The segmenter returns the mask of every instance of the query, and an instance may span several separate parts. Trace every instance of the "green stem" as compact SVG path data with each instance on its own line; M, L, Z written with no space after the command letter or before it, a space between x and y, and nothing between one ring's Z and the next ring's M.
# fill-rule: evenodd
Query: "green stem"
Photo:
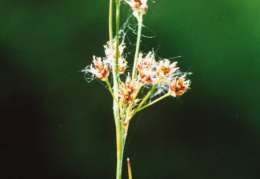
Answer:
M108 80L108 79L105 81L108 86L110 92L114 100L117 104L119 107L119 104L114 94L110 84Z
M127 119L129 120L124 123L128 123L140 109L143 105L148 99L156 88L161 80L161 78L158 79L158 80L151 90L150 90L142 101L134 111L132 115L131 114L131 118Z
M139 17L137 18L138 22L138 32L137 36L136 49L135 53L134 62L132 74L132 79L134 80L136 78L137 74L137 64L139 52L141 39L142 27L143 18L141 17L143 16L142 13L139 13Z
M124 144L123 139L124 141L122 131L121 123L119 120L119 127L116 123L116 131L117 147L117 166L116 175L116 179L121 179L122 175L122 168L123 156Z
M109 7L109 32L110 44L112 47L113 41L113 0L110 0Z
M143 85L141 84L140 84L137 91L136 92L135 97L134 95L133 102L135 100L139 93Z
M121 125L119 124L118 124L120 120L118 100L118 85L117 74L115 61L114 60L114 64L112 68L113 80L113 87L114 85L113 92L114 90L113 95L114 93L113 108L114 117L116 128L116 130L118 130L117 128L119 127L116 127ZM110 42L111 54L113 54L113 23L112 19L113 11L113 3L112 5L113 0L110 0L109 13L109 34Z
M171 91L170 93L168 93L155 100L144 106L139 109L139 111L140 111L150 106L163 99L171 95Z
M116 0L116 63L117 79L119 83L118 67L119 55L119 38L120 22L120 0Z
M116 134L117 152L117 164L116 175L116 179L121 179L122 175L122 163L123 159L124 141L124 133L120 119L119 110L119 106L115 106L116 104L116 102L114 102L114 113L116 130ZM116 0L116 58L114 66L114 75L113 77L115 89L114 87L114 93L116 97L117 100L118 98L118 88L119 80L118 69L119 49L119 37L120 17L120 0Z

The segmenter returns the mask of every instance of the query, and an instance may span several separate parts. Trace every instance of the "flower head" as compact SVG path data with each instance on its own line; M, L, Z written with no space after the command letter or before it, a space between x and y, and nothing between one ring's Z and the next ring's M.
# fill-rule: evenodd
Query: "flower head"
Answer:
M175 72L180 68L176 67L177 62L174 62L170 64L170 61L167 59L163 59L165 60L161 61L157 64L156 71L157 76L162 78L167 77L174 73Z
M143 58L143 54L141 52L139 55L137 67L138 70L141 71L144 69L152 69L154 68L156 63L155 60L153 52L149 52L145 57L146 58Z
M93 60L94 68L92 64L91 64L90 68L90 72L96 76L98 78L103 81L106 81L108 76L109 76L109 69L106 63L104 63L100 57L97 57L93 56Z
M104 44L105 52L105 53L107 57L112 59L116 59L116 41L113 42L112 47L110 42L109 40L105 46ZM123 51L125 47L125 43L122 42L119 46L118 57L119 58L121 58L123 53Z
M121 102L125 105L129 103L133 102L133 99L135 95L136 89L135 85L134 87L134 83L131 79L130 74L128 74L128 78L127 76L125 83L121 82L120 87L119 95L121 99Z
M141 52L139 55L137 67L137 69L139 72L139 78L142 84L143 83L150 83L150 84L154 82L155 71L154 71L156 63L154 58L154 54L151 52L149 52L143 59L143 55Z
M142 73L141 71L139 75L141 83L144 83L142 84L147 83L151 84L156 80L153 79L154 73L153 71L145 70L142 71Z
M148 9L147 0L129 0L131 1L125 0L130 6L132 8L133 12L133 13L137 18L139 13L143 14L147 14L146 13Z
M172 92L172 96L176 97L180 96L186 92L189 88L190 84L190 80L186 80L185 82L185 75L184 75L180 77L175 77L174 79L171 83L169 87L171 92Z
M107 63L109 63L112 67L115 63L116 57L116 43L115 40L113 44L111 48L110 42L107 42L107 45L104 45L106 57L107 57ZM123 74L125 71L127 66L127 62L124 57L123 55L123 51L125 47L125 43L121 43L119 46L118 57L118 70L119 74Z
M119 74L123 74L125 72L127 65L127 61L123 58L119 58L118 66L118 70Z

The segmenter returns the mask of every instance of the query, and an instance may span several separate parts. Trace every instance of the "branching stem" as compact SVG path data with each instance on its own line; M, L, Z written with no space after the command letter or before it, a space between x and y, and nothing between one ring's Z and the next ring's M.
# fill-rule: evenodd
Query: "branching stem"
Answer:
M133 102L135 100L139 93L143 85L141 84L140 84L133 99Z
M132 79L135 79L137 75L137 64L139 52L141 39L142 27L143 20L143 16L141 12L137 15L140 17L137 18L138 22L138 32L137 36L136 49L135 53L134 62L132 74Z
M112 96L114 100L117 104L119 107L119 104L114 94L110 84L108 80L108 79L105 81Z
M150 106L163 99L171 95L171 92L168 93L155 100L144 106L139 109L139 111L140 111Z
M140 109L143 105L148 99L156 88L157 88L158 85L161 80L161 78L158 78L157 83L156 81L156 85L155 83L154 85L150 91L149 91L145 97L134 111L131 116L132 117L128 119L125 123L129 123L129 122Z
M123 156L124 144L124 140L123 135L124 137L124 132L122 126L122 124L120 120L119 111L119 107L115 106L116 103L114 103L114 113L117 113L115 114L114 114L116 130L116 134L117 154L117 164L116 175L116 179L121 179L122 175L122 166ZM116 4L116 59L114 65L114 74L113 78L114 84L114 93L116 97L117 100L118 98L118 88L119 80L118 69L119 49L119 37L120 17L120 0L115 0ZM112 43L111 46L113 46ZM115 93L116 91L116 95ZM115 109L116 107L116 111Z

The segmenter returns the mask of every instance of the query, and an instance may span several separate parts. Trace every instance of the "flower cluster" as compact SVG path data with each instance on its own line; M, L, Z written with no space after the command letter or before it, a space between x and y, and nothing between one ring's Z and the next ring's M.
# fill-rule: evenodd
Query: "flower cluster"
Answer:
M172 62L168 59L156 60L154 52L140 53L140 47L142 35L143 19L143 15L146 14L148 9L147 0L124 0L131 8L135 17L138 22L137 33L137 39L135 45L135 53L132 64L133 64L132 73L126 73L128 63L124 55L124 50L126 46L123 39L121 44L119 43L121 31L120 28L120 5L122 0L110 0L109 7L109 41L104 45L105 57L97 57L93 56L93 62L82 71L87 74L91 74L91 79L96 78L106 83L107 88L110 92L113 98L113 108L116 130L117 156L117 178L121 178L122 174L122 166L124 147L126 141L128 130L130 120L134 117L136 113L148 107L169 96L178 97L184 94L190 88L190 80L186 79L187 73L180 72L176 62ZM113 2L116 2L116 15L113 14ZM113 26L116 25L115 38L113 38ZM131 178L131 170L129 170L129 178ZM115 25L112 18L116 17Z
M134 66L132 72L132 78L129 73L124 76L127 66L127 62L124 56L123 52L125 48L125 43L118 44L118 52L116 46L116 40L110 41L104 46L105 52L105 58L97 57L93 56L93 66L91 63L90 68L83 70L85 73L89 73L101 80L106 82L115 102L116 102L119 110L120 118L122 120L123 124L127 126L130 120L135 114L137 112L168 96L178 97L184 94L189 88L190 84L190 80L186 80L186 75L180 72L176 62L172 62L167 59L156 61L154 52L148 52L146 55L142 53L138 53L139 49L135 55ZM147 4L147 0L126 0L132 9L134 14L142 15L146 13L148 7ZM113 91L108 78L110 74L110 70L113 75L114 87L114 91ZM149 90L146 95L142 96L139 93L144 86ZM153 101L149 100L153 97L159 94L163 94ZM137 16L141 18L143 16Z
M93 56L93 60L94 68L92 64L91 64L90 68L90 72L98 78L103 81L106 81L108 76L109 76L109 69L107 64L99 57L95 58L97 57Z
M134 16L138 18L138 14L146 14L146 13L148 9L147 0L130 0L132 1L125 0L126 2L127 3L128 3L133 11Z
M124 107L125 106L133 102L137 89L137 88L134 83L131 79L130 75L129 73L126 79L124 84L122 81L120 84L119 98L120 96L121 102L122 103Z
M155 81L155 74L154 69L156 68L156 64L154 56L155 55L151 52L150 52L144 57L146 58L143 58L143 54L141 52L139 55L137 67L137 69L139 73L139 79L142 84L148 83L151 84Z
M186 80L185 82L185 75L184 75L180 77L175 77L173 81L171 82L169 87L172 94L172 96L176 97L180 96L185 93L188 89L190 84L190 80Z
M130 120L133 116L133 110L136 110L136 112L141 108L147 105L146 101L157 88L157 91L165 91L167 88L165 95L169 96L178 97L184 94L189 88L190 84L190 80L185 80L186 76L185 75L179 76L181 73L176 65L177 65L177 62L171 62L167 59L159 60L161 61L156 62L155 58L155 54L152 52L150 52L145 55L143 53L139 53L137 64L135 71L137 71L137 75L135 79L131 79L130 73L126 76L125 82L121 81L121 77L119 76L120 83L118 87L118 92L120 112L122 114L121 118L124 122ZM116 56L115 51L115 42L111 48L109 41L104 47L106 56L103 60L99 56L98 58L94 56L93 65L90 66L89 72L96 76L99 79L106 82L109 75L109 71L115 67L115 62ZM123 52L125 45L124 43L121 43L119 47L118 68L119 75L124 74L126 67L127 62L124 57ZM153 90L150 90L149 96L145 96L148 98L137 98L140 90L144 85Z
M115 65L116 57L116 42L114 41L111 47L110 41L109 43L108 41L106 45L104 45L106 57L107 59L107 63L110 63L111 67L114 63ZM118 58L118 70L120 74L123 74L125 71L127 66L127 62L124 57L123 55L123 51L125 47L125 45L126 44L122 43L119 45Z

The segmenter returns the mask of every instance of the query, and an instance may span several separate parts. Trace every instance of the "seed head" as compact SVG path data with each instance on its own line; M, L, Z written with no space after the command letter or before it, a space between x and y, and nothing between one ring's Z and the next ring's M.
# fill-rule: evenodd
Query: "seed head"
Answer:
M140 80L142 84L147 83L152 84L154 81L153 77L155 73L153 71L149 70L143 70L142 73L141 71L139 75L140 79Z
M90 72L96 76L98 78L103 81L106 81L108 76L109 76L109 69L106 63L104 63L100 57L97 57L93 56L93 60L94 68L92 64L91 64L90 68Z
M154 54L151 52L149 52L143 59L143 55L141 52L139 55L137 67L138 73L139 71L139 76L140 82L144 84L145 83L150 83L150 84L154 82L155 70L154 71L156 63L154 58Z
M111 41L107 42L107 45L105 45L104 44L105 52L107 58L106 62L110 64L110 66L114 66L115 63L114 63L116 59L116 44L115 40L113 44L111 48L110 42ZM118 70L119 74L123 74L125 71L127 66L127 62L123 56L123 51L125 47L125 43L121 43L119 46L118 57Z
M163 61L159 61L158 65L157 63L156 72L157 76L162 78L167 77L174 73L175 72L180 68L176 67L177 62L173 62L171 65L170 62L168 59L164 59Z
M114 41L112 46L111 48L111 44L109 40L105 46L104 44L105 52L106 56L111 59L116 59L116 41ZM123 51L125 47L125 43L122 42L119 46L118 57L119 58L121 58L123 53Z
M128 78L127 76L125 83L121 82L120 87L119 95L121 99L121 101L124 105L128 104L132 102L135 95L136 89L135 85L134 87L134 83L131 79L130 74L128 74Z
M172 92L172 96L176 97L180 96L186 92L189 88L190 84L190 80L186 80L185 82L185 75L184 75L180 77L175 77L174 79L171 83L169 87L171 92Z
M137 14L141 13L142 14L146 14L146 13L148 9L147 0L125 0L127 4L128 3L132 9L135 16L137 17Z
M125 72L127 65L127 61L123 58L119 58L118 67L119 74L123 74Z
M139 53L139 55L137 67L138 70L141 71L145 69L152 69L154 68L156 63L155 60L153 52L149 52L146 56L147 57L143 58L143 54L141 53Z

